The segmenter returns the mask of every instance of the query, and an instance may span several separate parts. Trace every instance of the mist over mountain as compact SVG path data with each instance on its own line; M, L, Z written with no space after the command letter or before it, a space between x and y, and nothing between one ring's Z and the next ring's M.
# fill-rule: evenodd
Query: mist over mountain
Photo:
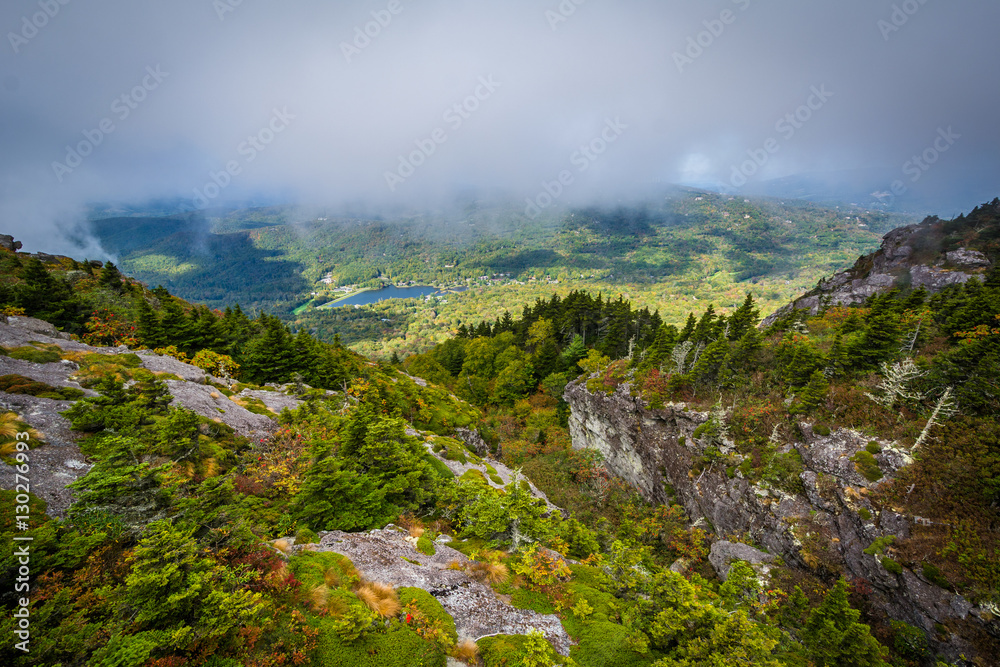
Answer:
M178 0L168 4L111 0L95 5L17 1L0 7L5 42L0 64L0 219L28 245L91 255L98 251L79 226L90 203L111 202L117 206L176 199L192 208L275 203L354 207L367 213L431 209L466 192L508 197L522 208L606 203L657 183L711 184L710 189L856 202L879 191L893 195L874 198L893 210L951 214L990 199L998 176L995 73L1000 47L994 37L1000 6L983 0L949 4L850 0L834 4L716 0L706 3L662 3L649 0L479 3L454 1L334 3L305 0L290 3ZM877 170L884 175L845 191L837 174L849 170Z

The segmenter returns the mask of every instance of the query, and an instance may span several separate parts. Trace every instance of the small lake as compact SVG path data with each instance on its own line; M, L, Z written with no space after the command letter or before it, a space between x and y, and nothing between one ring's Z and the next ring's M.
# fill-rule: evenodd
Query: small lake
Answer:
M465 287L450 289L446 291L441 291L434 287L426 286L401 287L391 286L376 290L364 291L353 295L328 306L333 307L364 305L375 303L389 299L421 298L432 295L445 297L450 293L465 291Z

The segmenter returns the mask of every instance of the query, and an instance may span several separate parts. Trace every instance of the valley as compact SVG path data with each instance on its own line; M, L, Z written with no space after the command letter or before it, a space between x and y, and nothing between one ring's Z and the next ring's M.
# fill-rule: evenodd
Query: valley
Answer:
M467 202L454 210L393 219L337 218L326 212L309 216L295 209L240 210L203 218L192 214L167 219L138 217L95 220L91 228L106 250L116 255L123 269L152 286L161 284L183 297L219 308L238 303L248 312L267 311L330 342L336 332L344 343L363 354L385 359L420 351L443 340L465 322L480 321L554 293L565 295L578 288L624 299L659 312L665 321L678 323L707 302L732 310L751 289L765 312L771 312L827 275L850 265L857 257L876 248L881 234L915 220L906 216L867 209L824 207L804 202L738 198L682 188L629 206L551 212L530 221L512 205ZM412 284L427 285L459 293L428 301L386 301L350 311L322 307L339 298L341 286L369 289Z

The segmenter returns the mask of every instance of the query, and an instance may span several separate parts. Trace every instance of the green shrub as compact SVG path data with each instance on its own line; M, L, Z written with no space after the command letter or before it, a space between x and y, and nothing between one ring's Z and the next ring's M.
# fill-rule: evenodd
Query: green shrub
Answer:
M20 375L13 374L0 376L0 390L10 394L17 394L28 395L56 400L78 400L84 396L84 392L78 389L70 387L54 387Z
M872 518L872 514L867 508L861 507L858 512L859 517L866 522L870 521Z
M877 441L872 440L868 442L866 446L866 450L873 455L878 454L882 452L882 448Z
M444 479L453 479L456 477L455 473L448 468L441 460L429 453L423 456L434 472L440 477Z
M856 470L870 482L875 482L883 478L883 474L877 462L872 454L867 451L863 450L856 453L850 460L855 463Z
M894 632L893 646L900 655L910 660L921 662L930 656L927 635L921 630L904 622L891 620L890 624Z
M486 478L480 470L474 468L469 470L468 470L460 476L460 481L468 481L486 484Z
M895 575L899 575L902 574L902 567L899 563L892 559L887 557L883 557L881 564L885 570Z
M295 537L296 544L316 544L319 540L317 534L308 528L301 528L296 532Z
M8 350L8 353L11 358L40 364L60 362L61 358L59 353L52 350L44 350L29 346L23 346Z
M399 603L404 607L414 603L430 622L440 621L446 635L452 644L456 643L458 638L455 622L438 600L425 590L417 588L402 587L398 591Z
M315 587L325 584L334 588L338 587L348 589L360 581L360 576L351 561L345 556L332 552L322 552L304 551L290 559L289 566L296 577L307 587Z
M892 545L895 541L895 535L889 535L887 536L879 537L868 547L864 549L864 553L870 555L875 555L883 553L888 546Z
M924 562L922 566L922 573L926 579L935 585L945 589L950 589L951 585L941 572L934 564Z
M433 542L426 536L421 536L418 540L416 547L418 551L428 556L433 556L437 552Z
M557 654L541 633L535 632L526 636L518 635L499 635L483 638L477 641L480 651L480 656L484 663L485 667L550 667L566 664L565 660Z
M514 608L532 610L541 614L553 614L556 610L548 598L543 592L533 591L517 588L511 597L510 603Z
M819 423L813 425L812 429L814 434L822 436L829 436L831 432L830 427L824 424L817 424Z

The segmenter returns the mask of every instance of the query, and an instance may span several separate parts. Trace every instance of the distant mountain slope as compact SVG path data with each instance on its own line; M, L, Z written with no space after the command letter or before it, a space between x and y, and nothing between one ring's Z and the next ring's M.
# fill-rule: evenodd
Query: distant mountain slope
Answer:
M933 294L948 286L967 282L972 276L983 274L1000 259L1000 199L994 199L991 203L978 207L967 216L961 215L950 221L931 216L919 224L896 229L885 236L879 250L869 255L860 257L853 267L819 283L815 288L765 319L765 325L796 309L806 309L813 316L825 305L858 305L873 295L895 288L924 288Z
M122 268L151 285L162 284L184 297L216 306L237 302L250 309L265 306L280 315L310 301L317 306L333 299L332 289L344 285L371 287L408 282L437 285L480 284L484 278L514 281L557 280L565 284L587 279L589 288L613 290L618 286L649 286L674 282L682 276L697 282L714 273L729 274L731 281L786 281L804 270L835 270L876 245L880 234L913 219L870 210L823 207L808 202L737 198L690 190L637 204L547 212L532 221L514 205L467 202L450 211L400 216L391 220L326 217L293 209L251 209L204 220L189 217L108 219L93 222L94 233L109 250L118 254Z

